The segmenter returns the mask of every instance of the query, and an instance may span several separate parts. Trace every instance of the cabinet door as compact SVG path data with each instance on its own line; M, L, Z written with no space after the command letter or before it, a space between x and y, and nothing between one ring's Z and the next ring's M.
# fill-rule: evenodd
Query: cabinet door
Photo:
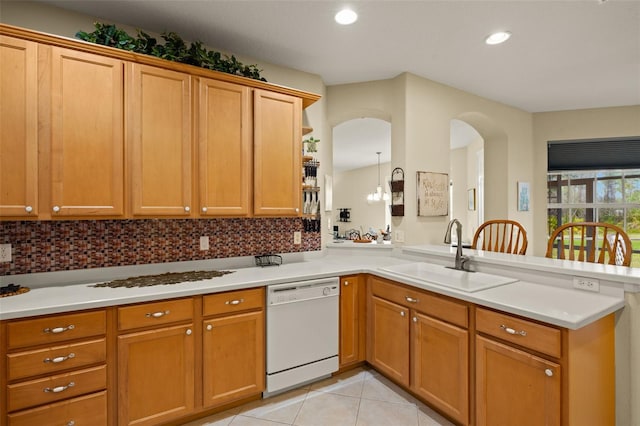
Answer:
M478 426L491 425L548 426L561 425L561 371L559 365L510 346L478 336L476 340L476 404L477 422Z
M127 130L132 199L132 215L137 216L189 216L192 202L191 190L192 156L191 87L191 77L186 74L138 64L129 64L127 99L127 115L129 119Z
M38 48L36 43L0 35L0 124L0 205L0 217L15 216L38 216L38 84L37 77Z
M51 198L52 217L76 215L104 216L109 215L120 215L124 214L123 129L123 61L57 47L51 47L51 180Z
M194 338L191 325L183 325L123 335L118 337L118 425L156 425L172 419L190 414L194 407Z
M469 365L468 358L469 350L468 331L464 329L416 312L412 312L412 378L411 389L437 408L463 424L468 424L469 402Z
M365 357L365 327L366 323L365 312L365 297L364 281L358 276L341 277L340 302L340 367L357 362L364 361Z
M199 131L198 135L199 145L198 161L199 165L200 216L245 216L249 215L252 161L252 143L250 117L250 88L239 85L202 78L199 83Z
M259 216L300 216L302 171L301 160L302 151L301 142L302 137L301 128L302 103L300 98L261 90L255 90L254 95L254 215Z
M407 308L374 296L371 296L370 334L368 360L375 368L407 387L409 386L409 313Z
M257 394L264 390L265 374L264 311L259 311L232 315L204 321L203 334L203 406L208 407L215 406L245 397Z

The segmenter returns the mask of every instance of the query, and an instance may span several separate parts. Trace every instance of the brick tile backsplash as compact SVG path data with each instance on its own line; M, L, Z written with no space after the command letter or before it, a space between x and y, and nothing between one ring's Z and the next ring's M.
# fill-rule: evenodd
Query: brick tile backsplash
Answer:
M12 262L0 263L0 275L7 275L119 266L259 255L270 253L287 253L307 251L317 251L321 249L320 232L302 232L302 245L293 245L293 231L303 231L302 219L296 218L227 218L221 219L157 219L121 220L47 221L18 221L0 222L0 244L12 243ZM210 249L206 251L199 250L200 236L209 236Z

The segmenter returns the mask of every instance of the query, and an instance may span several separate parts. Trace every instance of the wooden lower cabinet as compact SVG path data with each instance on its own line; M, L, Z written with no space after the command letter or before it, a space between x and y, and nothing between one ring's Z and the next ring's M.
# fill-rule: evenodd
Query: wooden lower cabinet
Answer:
M215 406L263 392L265 384L265 364L264 311L257 311L229 315L204 321L203 332L203 404L205 408Z
M467 423L469 418L469 331L418 312L412 312L411 344L412 368L410 389L441 411L463 423Z
M339 347L340 369L364 361L366 357L365 339L366 333L366 312L365 308L366 302L365 296L366 292L366 282L364 275L353 275L340 278L340 336Z
M377 370L415 394L441 412L461 424L469 424L470 399L469 386L469 353L468 308L466 304L371 276L368 289L370 296L368 301L369 317L367 361Z
M126 334L118 337L118 380L119 384L118 407L118 425L153 425L191 414L194 408L194 370L195 338L192 324L185 324Z
M477 335L476 340L476 368L477 380L476 387L477 425L482 426L487 425L552 426L561 424L561 370L560 365L519 349Z
M409 309L383 299L373 296L370 302L369 347L367 359L375 368L403 386L409 387Z

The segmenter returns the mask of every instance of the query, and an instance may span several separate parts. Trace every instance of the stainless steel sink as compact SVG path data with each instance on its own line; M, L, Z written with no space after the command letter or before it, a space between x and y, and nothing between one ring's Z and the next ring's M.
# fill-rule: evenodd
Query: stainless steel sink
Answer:
M412 263L378 268L381 270L409 278L425 282L448 287L459 290L469 292L474 292L494 287L512 283L518 281L518 279L479 272L471 272L452 269L444 266L425 263L423 262Z

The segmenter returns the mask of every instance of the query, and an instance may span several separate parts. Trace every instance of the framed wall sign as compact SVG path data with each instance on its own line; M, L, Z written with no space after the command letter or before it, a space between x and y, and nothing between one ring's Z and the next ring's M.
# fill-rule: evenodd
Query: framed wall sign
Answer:
M444 216L448 215L448 203L449 197L448 193L449 189L448 174L444 173L423 172L417 171L417 216Z
M518 182L517 185L518 203L517 208L518 206L518 211L529 211L530 188L528 182Z

